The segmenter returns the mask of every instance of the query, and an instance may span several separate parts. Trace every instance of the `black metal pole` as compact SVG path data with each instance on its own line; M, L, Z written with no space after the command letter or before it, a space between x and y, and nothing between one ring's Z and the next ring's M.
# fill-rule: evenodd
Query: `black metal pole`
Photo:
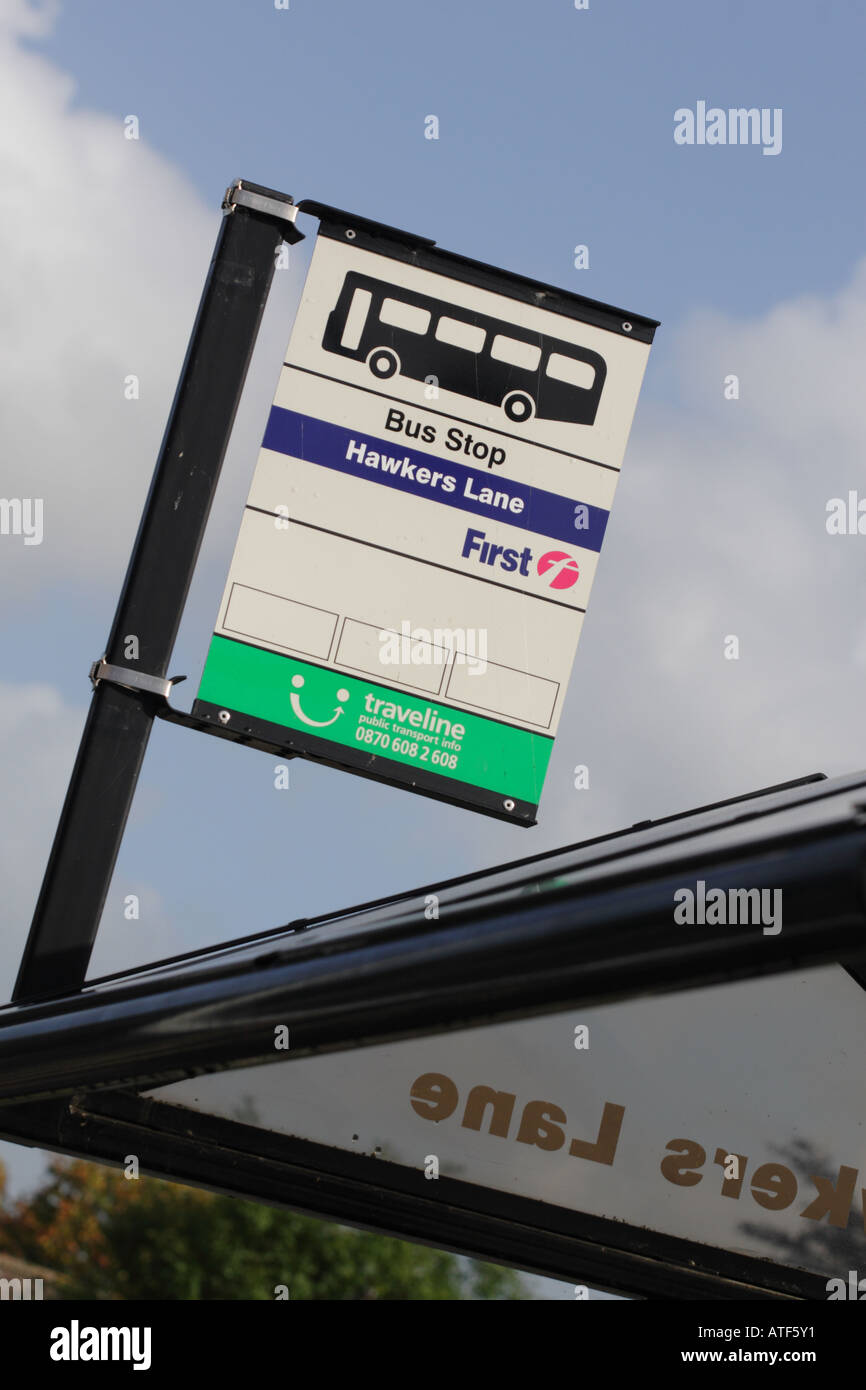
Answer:
M292 225L294 206L286 196L239 181L227 192L224 215L104 658L112 665L154 678L165 676L274 271L279 242L302 238ZM156 703L152 694L101 681L96 686L13 993L15 1002L75 991L84 979L152 725Z

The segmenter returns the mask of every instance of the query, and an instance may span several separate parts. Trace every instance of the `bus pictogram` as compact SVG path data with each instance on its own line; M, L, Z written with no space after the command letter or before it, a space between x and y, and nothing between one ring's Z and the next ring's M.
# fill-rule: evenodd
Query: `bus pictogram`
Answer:
M422 382L432 377L442 389L501 407L509 420L522 424L534 417L584 425L594 425L607 368L604 359L594 351L354 271L346 274L336 305L328 318L322 342L323 349L366 363L374 377L382 381L398 375Z

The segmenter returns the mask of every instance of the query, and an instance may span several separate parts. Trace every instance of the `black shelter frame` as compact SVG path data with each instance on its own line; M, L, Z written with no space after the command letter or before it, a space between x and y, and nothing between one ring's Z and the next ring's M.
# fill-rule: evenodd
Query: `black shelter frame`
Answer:
M830 780L815 776L370 904L325 919L307 920L98 980L61 998L0 1009L0 1134L6 1138L120 1165L133 1152L147 1172L273 1203L548 1275L652 1298L826 1298L826 1280L820 1275L447 1178L428 1185L418 1170L183 1109L140 1093L200 1073L274 1062L646 995L841 961L860 983L866 969L866 773ZM685 928L672 920L676 886L698 879L715 889L743 885L783 889L785 930L769 938L751 924ZM290 1026L291 1052L274 1053L275 1025ZM439 899L439 920L425 918L430 893Z

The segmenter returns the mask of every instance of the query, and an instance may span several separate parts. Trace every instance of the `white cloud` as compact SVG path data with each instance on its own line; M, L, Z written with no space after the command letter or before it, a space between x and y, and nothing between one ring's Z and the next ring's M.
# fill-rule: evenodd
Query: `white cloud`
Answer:
M48 686L0 684L0 757L4 794L0 801L0 881L3 885L4 928L0 942L0 1003L9 999L72 766L84 711L66 706L57 691Z
M59 9L59 0L42 0L42 4L35 0L0 0L0 32L25 37L41 37L50 32Z
M866 260L857 265L848 283L832 295L805 294L775 307L760 319L744 323L717 314L697 313L678 340L678 359L681 376L691 395L719 421L734 408L761 444L774 442L793 452L784 456L788 477L792 468L803 481L813 476L834 477L837 460L846 464L845 447L861 450L866 430L866 395L862 388L864 360L863 328L866 318ZM723 401L720 383L729 372L740 377L740 400L736 404Z
M0 414L4 420L4 497L44 497L44 541L25 550L22 537L0 537L0 593L21 599L45 584L84 580L118 580L128 556L215 237L217 210L206 208L178 170L141 140L124 139L124 111L102 115L75 105L75 83L52 63L19 42L47 31L54 7L35 9L21 0L1 0L0 5L0 183L6 200L0 227L0 319ZM124 399L124 378L134 374L140 379L140 400Z
M842 290L830 297L804 296L749 322L697 313L679 329L659 331L591 601L540 816L544 843L554 845L814 771L837 774L866 766L862 721L866 624L863 608L866 536L829 536L825 528L827 499L855 490L866 499L866 268L862 262ZM652 407L653 358L674 363L681 397L676 406ZM570 769L578 761L590 765L591 792L573 790ZM725 400L722 383L730 372L740 377L740 400ZM739 636L739 660L724 659L726 636Z

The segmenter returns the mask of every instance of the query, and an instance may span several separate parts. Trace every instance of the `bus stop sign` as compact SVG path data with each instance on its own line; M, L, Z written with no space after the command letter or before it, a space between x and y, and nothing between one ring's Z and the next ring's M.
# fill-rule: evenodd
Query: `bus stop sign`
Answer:
M439 250L429 241L309 201L298 207L320 218L320 228L254 475L194 710L195 715L268 745L521 824L533 824L656 322Z

